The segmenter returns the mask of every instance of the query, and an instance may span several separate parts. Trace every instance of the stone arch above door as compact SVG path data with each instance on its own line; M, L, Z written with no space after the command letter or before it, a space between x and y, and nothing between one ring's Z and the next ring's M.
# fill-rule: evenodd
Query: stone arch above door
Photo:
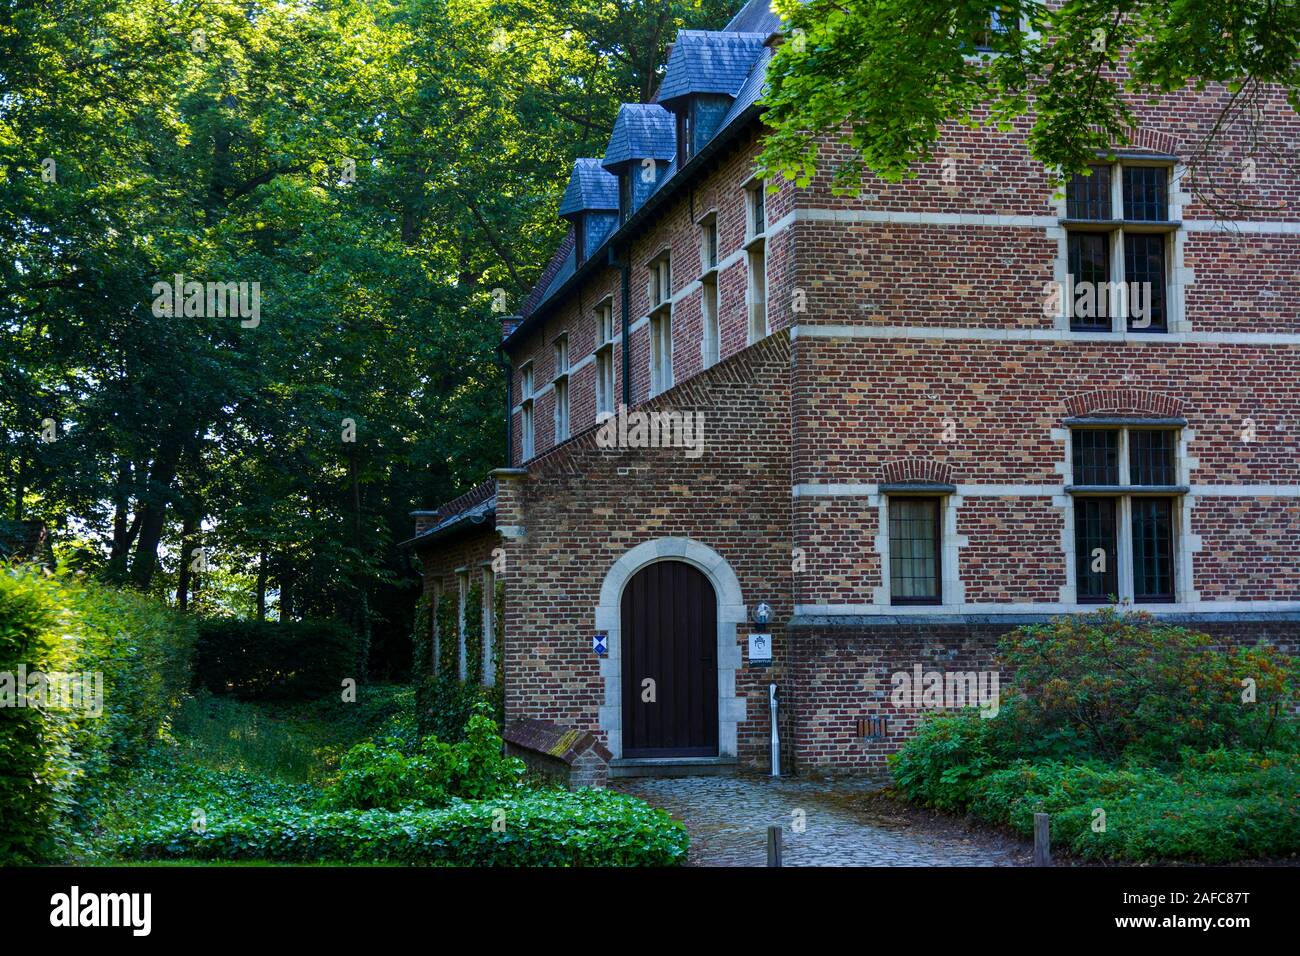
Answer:
M667 537L645 542L632 548L615 561L606 574L595 613L595 629L608 635L608 654L599 662L604 688L604 704L599 708L598 723L607 735L609 748L615 759L622 758L621 649L621 600L624 588L634 574L647 565L662 560L678 560L693 565L703 572L713 586L718 598L717 636L718 647L717 660L719 733L719 757L734 758L737 751L737 725L746 718L746 700L736 695L735 676L743 658L736 639L737 627L748 619L738 579L726 560L709 546L687 538Z

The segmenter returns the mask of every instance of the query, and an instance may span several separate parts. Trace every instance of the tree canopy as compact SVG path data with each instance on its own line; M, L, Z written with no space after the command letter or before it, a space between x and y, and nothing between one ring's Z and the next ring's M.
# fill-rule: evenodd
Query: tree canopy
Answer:
M619 102L648 99L667 45L680 27L721 25L738 4L712 0L313 0L0 0L0 461L0 514L45 521L58 532L62 560L206 612L290 617L339 616L375 637L379 667L400 667L416 586L410 562L392 546L411 532L409 512L454 497L503 461L502 380L492 291L501 288L511 309L523 299L563 231L554 213L574 157L602 154ZM160 307L158 284L242 283L257 292L257 317Z
M929 159L946 123L987 124L1008 130L1017 121L1029 121L1028 146L1034 157L1064 176L1084 169L1098 154L1123 140L1134 123L1133 104L1137 99L1213 83L1223 84L1231 95L1210 138L1232 123L1255 121L1270 84L1283 88L1292 109L1300 113L1300 6L1289 0L1068 0L1051 6L1036 0L774 0L789 33L770 66L767 120L772 129L760 161L767 171L807 183L827 162L817 147L820 133L839 130L852 155L832 169L835 187L855 193L867 171L892 182L914 174L917 165Z

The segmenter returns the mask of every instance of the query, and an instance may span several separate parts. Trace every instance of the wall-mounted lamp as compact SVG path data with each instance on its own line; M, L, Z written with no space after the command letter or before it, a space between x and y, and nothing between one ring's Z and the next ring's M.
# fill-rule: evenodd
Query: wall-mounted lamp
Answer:
M770 605L765 602L761 602L752 610L752 618L754 623L761 627L765 627L770 622L772 615L772 609Z

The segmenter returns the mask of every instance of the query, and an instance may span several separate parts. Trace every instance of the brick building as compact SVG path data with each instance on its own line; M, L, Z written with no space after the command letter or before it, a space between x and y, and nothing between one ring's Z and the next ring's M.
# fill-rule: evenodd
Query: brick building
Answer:
M1300 458L1297 454L1300 357L1300 121L1277 92L1264 102L1264 155L1293 157L1272 165L1232 138L1190 170L1186 163L1228 96L1215 85L1137 106L1141 127L1059 198L1017 132L953 129L919 177L899 185L870 180L857 197L834 195L827 176L767 192L753 174L762 126L758 97L780 24L763 0L752 0L722 32L684 31L672 47L656 102L621 109L605 157L577 160L559 212L572 226L533 294L502 331L510 368L510 461L474 491L417 519L415 546L431 593L460 595L461 616L484 613L486 644L498 647L508 718L542 718L596 734L614 755L614 773L769 765L769 683L780 685L783 762L800 770L877 768L919 714L890 700L893 673L988 669L994 640L1013 626L1119 599L1231 641L1270 641L1294 650L1300 618ZM503 621L463 598L504 585ZM1251 213L1232 220L1200 199L1203 186Z

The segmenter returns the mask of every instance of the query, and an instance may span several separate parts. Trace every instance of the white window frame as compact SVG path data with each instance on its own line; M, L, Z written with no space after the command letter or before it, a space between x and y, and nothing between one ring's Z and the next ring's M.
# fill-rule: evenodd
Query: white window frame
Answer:
M596 329L596 341L595 360L596 366L595 389L595 410L598 418L603 414L614 414L614 393L615 383L613 353L613 303L611 298L596 307L595 319Z
M672 282L670 254L665 251L650 262L648 287L650 308L649 322L650 342L649 356L650 372L650 395L657 395L671 388L674 382L672 347Z
M554 403L554 433L556 444L570 436L569 379L570 370L568 334L564 333L557 337L553 343L555 374L553 381Z
M719 311L720 304L718 278L718 265L720 253L718 226L716 213L711 213L700 221L701 297L701 355L702 367L707 369L719 361L721 351Z
M1115 500L1115 572L1118 604L1158 608L1186 600L1185 562L1190 558L1185 553L1184 503L1188 495L1179 489L1184 485L1184 437L1182 429L1176 425L1135 421L1130 424L1112 422L1095 424L1072 423L1068 429L1067 462L1072 485L1078 485L1078 477L1073 474L1075 433L1085 430L1117 431L1117 484L1110 490L1099 491L1085 496L1107 498ZM1136 601L1134 582L1135 568L1133 552L1132 501L1138 497L1156 497L1173 499L1170 511L1170 541L1172 597L1170 601ZM1167 431L1172 433L1174 486L1133 486L1130 468L1130 432L1139 431ZM1070 579L1074 587L1075 603L1085 607L1109 607L1110 601L1081 601L1075 568L1078 528L1076 523L1074 502L1083 495L1071 495L1069 548L1067 558L1070 563ZM1107 489L1113 486L1097 486Z
M535 455L534 391L534 367L531 361L520 367L521 419L521 438L520 461L527 461Z
M744 188L746 231L747 239L745 245L747 272L746 295L747 329L747 342L752 345L771 333L768 318L768 292L766 248L767 206L764 181L756 178L747 183Z
M1060 219L1067 224L1064 250L1065 274L1069 276L1069 241L1071 233L1103 233L1108 236L1109 248L1108 280L1112 286L1127 289L1125 239L1127 232L1164 235L1164 278L1165 329L1128 328L1129 304L1127 295L1113 295L1107 304L1112 333L1159 336L1179 330L1182 313L1176 262L1181 225L1181 213L1174 196L1178 184L1177 163L1171 158L1127 156L1117 158L1112 162L1100 160L1089 165L1108 168L1110 172L1110 218L1105 220L1072 220L1068 218L1068 182L1061 200ZM1160 168L1166 169L1166 220L1146 222L1124 220L1123 169L1135 167ZM1079 334L1106 330L1073 329L1075 301L1071 284L1062 299L1065 328Z

